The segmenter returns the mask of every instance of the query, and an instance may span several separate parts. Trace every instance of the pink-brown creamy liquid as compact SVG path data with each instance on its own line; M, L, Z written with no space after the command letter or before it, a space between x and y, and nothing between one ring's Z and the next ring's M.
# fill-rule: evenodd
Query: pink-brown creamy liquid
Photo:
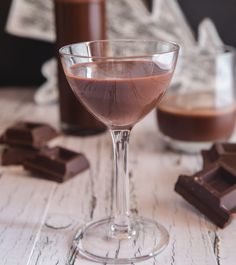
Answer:
M109 127L114 129L131 128L135 123L141 119L156 106L161 98L164 94L171 78L173 72L163 70L151 61L137 61L133 60L125 61L116 61L94 62L74 65L66 74L69 82L76 96L80 99L90 112Z

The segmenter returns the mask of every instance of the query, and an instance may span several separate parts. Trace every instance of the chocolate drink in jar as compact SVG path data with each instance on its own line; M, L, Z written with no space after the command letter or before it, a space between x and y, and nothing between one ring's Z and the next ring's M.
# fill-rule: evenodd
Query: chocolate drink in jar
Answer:
M203 107L204 106L199 107L197 102L208 101L214 102L214 95L211 93L193 93L191 94L175 95L167 96L158 107L157 117L160 131L165 135L173 139L190 142L207 141L225 141L231 136L234 130L236 119L236 104L231 104L231 105L219 108L214 107L214 104ZM184 102L191 102L191 108L185 105Z
M180 58L177 69L175 84L171 86L163 100L159 105L157 111L157 118L161 139L170 147L175 150L191 153L196 153L211 146L213 142L229 141L234 132L236 121L236 104L235 81L234 71L235 67L235 48L228 46L222 46L220 50L214 51L191 51L191 53L186 52Z
M57 50L63 46L73 43L106 38L105 4L105 0L54 0L55 8L56 31L57 39L56 46ZM61 128L66 133L78 135L90 135L99 133L106 130L105 126L91 115L77 99L70 88L65 76L58 55L58 81L59 91L60 113Z

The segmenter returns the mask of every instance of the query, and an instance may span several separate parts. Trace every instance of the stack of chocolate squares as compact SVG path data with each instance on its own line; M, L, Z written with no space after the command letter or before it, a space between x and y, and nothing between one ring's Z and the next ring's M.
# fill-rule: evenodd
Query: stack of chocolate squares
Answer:
M18 165L22 165L26 169L31 171L34 175L58 182L63 182L83 171L89 167L89 162L83 154L72 151L59 146L51 148L47 146L48 142L58 136L59 134L56 130L47 124L28 122L18 122L7 129L0 138L0 143L4 145L4 148L1 155L1 166Z
M175 186L175 191L178 193L190 203L198 209L214 223L222 229L230 223L236 211L236 143L217 143L213 145L211 149L202 151L203 163L203 169L192 176L180 175Z

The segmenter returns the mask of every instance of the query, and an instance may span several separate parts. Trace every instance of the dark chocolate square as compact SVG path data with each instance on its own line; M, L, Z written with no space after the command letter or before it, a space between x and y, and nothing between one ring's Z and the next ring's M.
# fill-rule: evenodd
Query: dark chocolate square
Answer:
M236 184L236 177L224 168L222 167L218 167L218 168L208 174L207 172L205 176L203 176L203 180L210 188L215 190L220 194L225 192L232 187L232 185Z
M11 147L8 147L4 148L1 154L0 163L0 164L4 166L17 165L22 165L25 160L31 158L35 155L37 151L35 149L27 148L19 148Z
M203 166L204 168L208 166L212 163L224 157L226 157L233 156L235 160L236 158L236 144L234 143L215 143L211 148L210 150L204 150L200 153L202 153L203 161Z
M175 191L185 198L188 202L194 206L210 219L213 222L217 225L222 228L229 224L232 218L232 214L234 213L236 205L236 170L233 165L233 160L231 161L232 163L227 163L223 160L218 163L214 163L210 166L203 170L191 176L181 175L178 180L175 186Z
M47 142L52 139L59 135L58 134L51 126L42 123L24 122L18 122L12 126L7 129L1 137L1 142L5 144L21 146L25 146L33 148L38 149L46 145Z
M38 173L41 177L59 182L63 182L73 177L79 173L89 168L89 162L83 154L79 153L60 147L55 147L53 148L49 148L45 149L40 152L34 157L25 161L24 164L25 169L32 171L34 173Z

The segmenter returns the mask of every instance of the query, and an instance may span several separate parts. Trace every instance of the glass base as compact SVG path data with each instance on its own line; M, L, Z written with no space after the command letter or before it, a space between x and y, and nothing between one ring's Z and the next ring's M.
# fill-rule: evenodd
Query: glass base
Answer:
M212 146L212 142L211 141L201 142L192 142L186 141L176 140L164 135L160 134L161 135L160 137L168 147L175 151L186 152L184 153L194 154L199 153L201 150L208 149Z
M114 218L107 218L87 225L79 231L74 240L75 247L79 255L92 261L106 264L128 264L143 261L152 257L160 253L168 245L169 239L169 235L166 229L161 225L152 220L141 218L130 218L130 225L131 229L124 238L124 232L121 237L116 231L114 234Z

